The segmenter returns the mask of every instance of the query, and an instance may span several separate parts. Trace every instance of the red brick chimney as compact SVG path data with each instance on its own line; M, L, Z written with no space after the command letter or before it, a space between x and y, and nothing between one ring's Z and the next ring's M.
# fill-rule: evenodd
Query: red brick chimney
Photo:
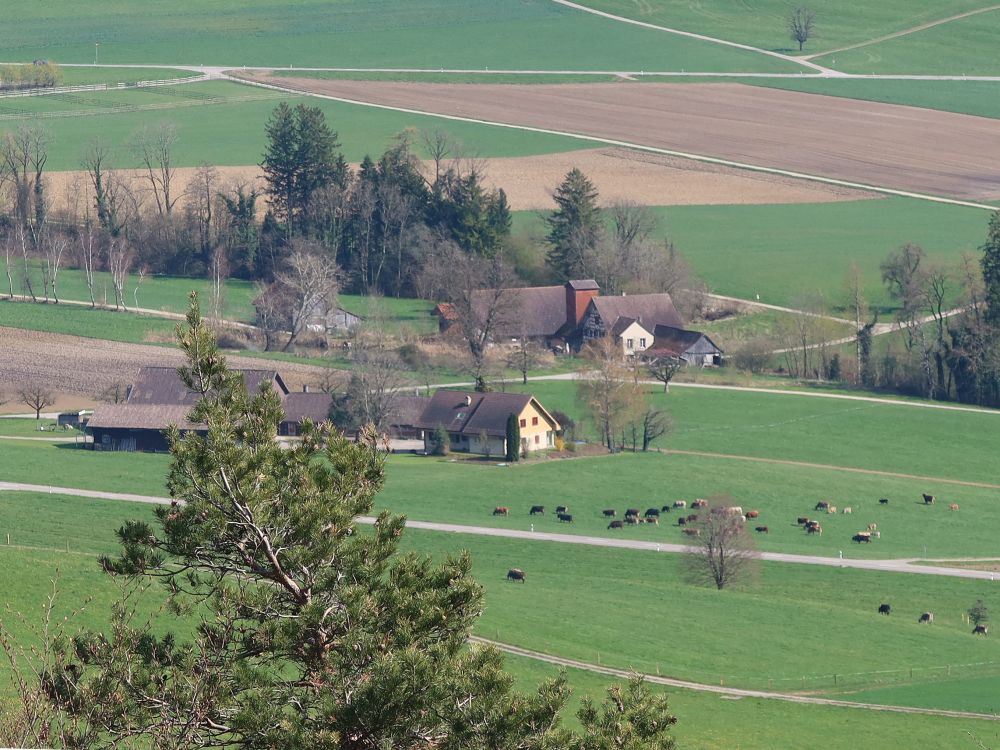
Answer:
M565 283L566 302L566 318L568 326L575 328L579 326L584 316L591 299L600 295L599 285L592 279L586 280L572 280Z

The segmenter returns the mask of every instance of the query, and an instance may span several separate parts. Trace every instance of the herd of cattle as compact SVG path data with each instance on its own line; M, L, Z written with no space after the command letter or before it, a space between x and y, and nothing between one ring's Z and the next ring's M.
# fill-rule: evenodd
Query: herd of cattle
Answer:
M638 507L625 510L623 519L618 519L616 509L603 509L602 516L609 521L607 529L612 530L643 524L659 525L661 514L673 511L687 511L688 503L682 499L671 504L647 508L644 513ZM697 513L675 515L677 524L688 537L698 537L702 531L695 525L700 518ZM851 538L852 542L864 545L882 537L876 523L872 522L864 529L856 532ZM814 510L829 515L853 515L853 507L849 506L839 508L826 501L821 501L815 504ZM799 516L795 524L811 535L820 535L824 532L821 523L806 516ZM745 511L739 506L732 506L724 509L746 522L759 520L760 510ZM558 505L555 510L557 520L562 523L573 523L573 516L566 505ZM546 509L545 505L532 505L529 511L530 516L545 515ZM690 509L696 510L708 507L708 500L697 499L690 502ZM508 516L511 511L509 506L495 506L493 516ZM756 524L753 531L762 534L769 534L769 526ZM924 505L933 505L935 501L934 495L922 494ZM960 510L958 503L950 503L948 507L952 511ZM879 505L889 505L889 498L880 498Z
M972 634L977 635L988 636L988 625L984 623L975 624ZM923 612L918 619L918 623L934 624L934 614L931 612ZM878 613L882 615L889 616L891 612L891 605L887 603L881 603L878 609Z

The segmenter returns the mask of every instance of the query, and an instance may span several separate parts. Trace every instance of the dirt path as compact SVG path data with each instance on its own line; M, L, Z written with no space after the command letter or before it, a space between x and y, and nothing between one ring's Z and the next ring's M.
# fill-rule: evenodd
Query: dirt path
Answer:
M811 696L710 685L656 675L642 674L643 679L649 683L688 690L741 698L746 697L781 701L809 705L817 705L874 711L996 721L1000 719L998 715L972 712L855 702ZM629 679L634 672L551 655L472 635L469 640L476 643L493 646L505 653L563 667L572 668L625 680Z
M837 53L861 48L922 31L931 28L965 18L992 11L1000 10L1000 5L994 5L969 11L906 29L859 43L796 58L804 62Z
M734 84L667 84L655 83L498 85L415 83L257 77L259 85L351 103L538 132L553 133L689 159L904 196L993 210L995 206L977 202L1000 195L1000 153L989 146L1000 139L1000 121L932 110Z

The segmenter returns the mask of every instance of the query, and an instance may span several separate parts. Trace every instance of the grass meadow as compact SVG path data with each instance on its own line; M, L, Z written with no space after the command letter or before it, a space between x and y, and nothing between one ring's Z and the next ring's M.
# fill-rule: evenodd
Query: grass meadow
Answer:
M975 252L985 239L989 214L982 210L901 198L885 198L872 200L786 205L675 206L650 208L658 222L658 232L669 236L697 274L713 292L767 303L792 307L810 305L819 299L835 311L846 303L846 278L852 262L856 262L864 277L866 293L872 304L887 311L896 307L881 284L879 265L891 251L908 242L921 245L931 260L957 267L964 252ZM535 212L516 212L514 228L527 234L542 236L542 214ZM955 284L953 298L959 292Z
M797 44L790 39L787 28L790 4L781 0L758 0L752 3L734 3L727 0L703 0L699 3L683 0L583 0L585 5L618 15L760 47L798 53ZM944 2L929 0L888 0L878 3L858 3L851 0L819 0L808 6L816 12L816 35L807 44L803 55L859 43L981 7L985 4L974 0L948 0ZM833 64L826 60L820 60L824 64Z
M98 42L100 59L106 63L130 63L244 66L481 68L686 70L788 72L800 69L797 65L749 52L609 21L543 0L498 3L490 0L387 0L383 2L298 0L277 6L265 0L254 0L235 6L222 0L180 0L169 5L137 6L113 0L90 0L41 14L27 8L10 10L0 40L10 58L28 60L41 56L60 62L92 62Z

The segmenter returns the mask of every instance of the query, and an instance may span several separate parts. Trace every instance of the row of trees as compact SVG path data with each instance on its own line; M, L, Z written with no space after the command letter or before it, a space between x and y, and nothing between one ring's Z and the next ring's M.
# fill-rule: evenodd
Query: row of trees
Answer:
M15 89L46 88L60 85L63 80L62 70L57 64L42 60L29 64L14 64L0 65L0 89Z

